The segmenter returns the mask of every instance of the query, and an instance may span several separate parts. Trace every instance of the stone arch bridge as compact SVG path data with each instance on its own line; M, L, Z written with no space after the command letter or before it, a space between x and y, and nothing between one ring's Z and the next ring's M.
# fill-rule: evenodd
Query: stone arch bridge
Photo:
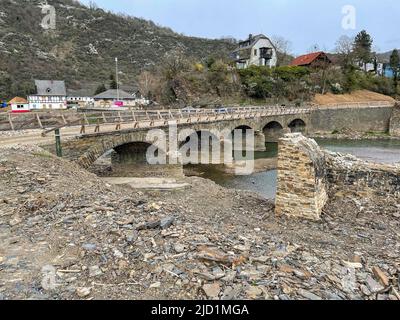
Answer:
M167 116L163 116L161 112L157 111L157 117L152 117L148 114L147 119L135 120L135 116L130 113L131 117L124 122L124 113L119 113L118 120L109 123L91 119L89 115L85 115L86 121L81 124L80 135L62 142L63 157L76 162L84 168L89 168L99 158L110 150L115 150L121 154L132 153L141 158L137 153L143 153L152 142L146 138L150 130L161 129L168 136L171 125L176 125L178 133L185 129L189 129L199 132L232 131L236 129L251 129L255 137L255 150L260 151L265 150L265 142L277 142L280 137L289 132L298 132L307 133L307 129L310 125L309 109L279 107L249 107L245 108L234 108L221 112L217 110L199 111L185 113L180 110L178 114L168 111ZM48 150L55 151L54 146L46 146ZM216 138L223 140L222 136Z

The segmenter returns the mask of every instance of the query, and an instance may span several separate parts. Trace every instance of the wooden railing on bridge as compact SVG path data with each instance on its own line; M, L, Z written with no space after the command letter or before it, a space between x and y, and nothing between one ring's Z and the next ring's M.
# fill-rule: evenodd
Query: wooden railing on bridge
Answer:
M311 112L312 108L285 107L279 106L250 106L243 107L212 109L187 109L153 110L112 111L106 110L81 113L64 111L35 112L19 114L7 113L0 113L0 131L32 129L50 129L51 131L57 128L81 126L83 134L87 127L95 127L96 132L100 131L100 126L107 124L115 124L117 130L122 128L122 124L132 123L134 128L158 126L166 125L171 121L175 121L178 123L185 123L218 121L254 117L259 117L279 115L302 114ZM336 104L330 104L314 107L320 109L372 108L393 106L394 103L383 101L377 101L375 102Z
M95 127L94 132L99 132L101 126L108 125L115 125L115 130L120 130L124 124L130 124L133 128L137 128L166 126L171 122L175 122L179 124L186 123L191 123L208 122L261 117L309 113L311 109L307 108L273 106L251 106L247 107L242 107L214 109L144 110L120 111L101 111L81 113L73 112L37 112L18 114L6 113L0 116L0 130L44 129L45 132L60 128L81 126L81 134L85 134L88 127Z

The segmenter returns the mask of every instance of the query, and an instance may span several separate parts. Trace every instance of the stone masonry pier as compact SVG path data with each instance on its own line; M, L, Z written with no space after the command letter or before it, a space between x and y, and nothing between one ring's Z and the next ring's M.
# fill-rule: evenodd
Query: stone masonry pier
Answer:
M322 210L327 200L326 167L325 162L325 155L314 140L305 138L301 133L288 134L279 140L278 161L278 188L276 198L276 215L285 215L318 220Z

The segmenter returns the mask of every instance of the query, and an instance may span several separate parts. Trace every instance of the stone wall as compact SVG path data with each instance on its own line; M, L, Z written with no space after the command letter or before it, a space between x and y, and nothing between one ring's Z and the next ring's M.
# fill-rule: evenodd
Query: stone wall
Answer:
M342 190L350 194L357 195L363 197L370 197L374 194L393 196L400 196L400 166L366 162L350 155L344 155L327 152L327 164L327 178L330 190Z
M321 150L314 140L306 138L300 134L288 134L279 140L278 163L278 174L276 204L276 214L315 220L320 219L322 210L328 199L328 195L341 191L344 195L368 199L373 199L374 195L383 196L400 197L400 166L366 162L350 155L344 155Z
M320 219L321 212L327 200L326 174L325 155L314 140L305 138L301 133L294 133L292 134L287 134L279 140L278 163L278 174L276 202L276 214L298 217L316 220Z
M400 104L398 103L397 103L393 110L390 121L390 126L389 131L390 135L395 136L400 136Z
M366 132L370 131L381 132L388 132L390 120L392 113L393 107L387 107L369 108L364 108L329 109L322 109L314 110L311 114L311 124L309 128L309 133L314 133L318 132L331 133L336 130L349 129L356 132Z

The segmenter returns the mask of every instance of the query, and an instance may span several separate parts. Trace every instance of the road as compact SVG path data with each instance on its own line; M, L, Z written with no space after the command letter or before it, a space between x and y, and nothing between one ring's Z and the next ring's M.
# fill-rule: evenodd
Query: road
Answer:
M149 120L137 121L130 121L118 123L109 123L99 124L98 128L99 132L112 132L118 130L139 129L146 129L167 126L172 123L176 124L195 123L204 123L242 119L248 119L256 117L265 117L273 115L276 110L256 108L253 109L249 108L233 113L227 114L221 113L207 114L201 113L188 115L184 118ZM0 147L5 147L17 144L26 145L37 145L53 143L55 139L53 131L49 132L44 136L42 135L45 131L42 129L30 129L32 130L14 131L6 131L0 132ZM67 126L60 128L62 140L70 139L84 135L95 134L97 125L94 124L90 125L85 125L85 133L81 132L82 126ZM278 108L280 114L288 114L309 112L307 109L290 109ZM117 125L121 127L117 129Z

